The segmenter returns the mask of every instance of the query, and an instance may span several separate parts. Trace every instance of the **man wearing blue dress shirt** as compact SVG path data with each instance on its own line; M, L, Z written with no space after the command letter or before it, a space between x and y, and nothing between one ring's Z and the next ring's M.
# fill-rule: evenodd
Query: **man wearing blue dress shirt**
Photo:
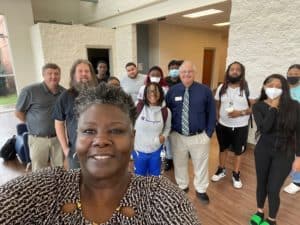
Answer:
M166 102L172 113L172 131L170 135L171 147L173 154L175 177L177 183L179 187L187 193L189 189L188 186L189 182L188 165L189 153L193 162L194 172L194 184L197 196L202 204L209 204L209 198L206 191L209 184L208 171L208 164L210 144L210 139L214 131L216 120L216 112L214 100L211 90L206 86L194 81L196 73L196 67L191 61L185 61L180 67L179 72L182 83L173 86L168 92L166 98Z

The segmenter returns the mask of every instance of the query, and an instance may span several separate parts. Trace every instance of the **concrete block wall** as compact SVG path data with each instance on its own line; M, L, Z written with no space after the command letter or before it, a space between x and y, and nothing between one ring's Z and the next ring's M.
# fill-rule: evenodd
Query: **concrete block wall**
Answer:
M47 24L41 23L33 26L31 31L33 43L34 54L36 66L36 70L38 74L41 74L41 69L44 63L51 62L57 63L61 67L62 75L61 84L66 87L68 87L69 79L69 72L72 65L75 60L80 58L87 59L87 48L107 48L111 49L113 72L116 64L115 33L114 29L95 27L88 27L80 25L67 25ZM40 75L40 80L43 78Z
M227 64L236 60L242 62L246 67L246 76L248 81L257 93L259 93L264 79L270 74L275 73L286 75L287 69L291 64L300 63L300 15L299 11L300 5L300 0L292 0L288 1L280 0L265 0L255 1L233 0L232 5L230 24L231 22L229 35ZM252 130L249 140L254 143L254 133Z
M116 31L115 35L116 43L116 69L114 75L122 79L122 77L126 75L126 72L125 67L126 63L131 62L137 63L137 42L136 25L124 25L126 26L117 27L115 31Z

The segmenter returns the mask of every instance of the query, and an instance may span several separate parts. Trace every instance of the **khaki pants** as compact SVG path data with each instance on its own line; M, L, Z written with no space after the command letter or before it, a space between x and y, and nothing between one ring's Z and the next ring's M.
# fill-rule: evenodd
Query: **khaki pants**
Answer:
M52 167L59 166L63 166L63 152L57 137L50 138L38 137L32 135L28 135L28 140L30 156L32 163L32 171L35 171L42 168L48 167L49 158L50 160L50 164Z
M179 188L183 189L187 188L189 184L188 163L188 153L190 153L193 164L194 170L194 186L196 191L200 193L204 193L209 185L208 172L208 166L210 143L210 139L204 131L200 134L192 136L185 136L175 132L170 133L171 148L173 153L173 157L175 177L177 183Z

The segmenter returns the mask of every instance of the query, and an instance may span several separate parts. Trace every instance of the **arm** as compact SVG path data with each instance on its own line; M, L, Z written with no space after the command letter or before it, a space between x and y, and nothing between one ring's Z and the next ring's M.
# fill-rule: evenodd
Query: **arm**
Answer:
M233 112L229 113L228 114L229 117L234 118L242 116L249 115L252 113L252 106L254 105L255 101L256 100L250 100L250 107L244 110L234 110Z
M258 103L253 106L253 113L254 117L258 130L262 133L267 133L271 131L273 127L276 117L277 113L277 109L273 107L269 107L266 112L263 112L263 110L260 104Z
M31 103L31 92L26 88L21 91L16 104L16 108L15 115L20 121L25 123L26 121L26 112L30 109Z
M23 112L19 111L15 111L15 115L21 122L25 123L26 119L26 114Z
M207 104L207 111L206 113L207 119L206 134L210 137L211 137L214 131L216 123L216 107L214 99L212 95L212 92L208 89Z
M166 122L164 126L164 128L161 135L160 134L159 140L160 138L160 142L162 145L167 137L168 137L171 130L171 119L172 117L171 112L167 107L168 113L168 114Z
M63 152L66 158L68 156L69 150L68 142L67 138L65 125L65 121L63 121L55 120L55 128L58 139L63 150Z
M300 108L298 104L298 110L299 110L297 114L298 115L298 119L296 127L296 135L295 142L296 140L296 144L295 148L296 146L295 152L296 150L296 156L294 162L292 166L293 171L300 172L300 137L299 139L300 135Z
M216 120L219 121L220 113L220 107L221 105L219 100L217 100L215 101L216 109Z

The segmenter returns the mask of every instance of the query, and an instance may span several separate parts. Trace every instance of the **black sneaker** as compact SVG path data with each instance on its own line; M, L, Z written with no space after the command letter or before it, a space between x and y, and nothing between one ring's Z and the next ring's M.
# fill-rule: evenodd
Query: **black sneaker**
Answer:
M209 204L209 198L207 194L205 193L207 192L201 193L200 193L196 191L196 195L202 204L207 205L205 204Z
M167 171L171 170L173 167L173 160L171 159L166 159L165 164L164 170Z

